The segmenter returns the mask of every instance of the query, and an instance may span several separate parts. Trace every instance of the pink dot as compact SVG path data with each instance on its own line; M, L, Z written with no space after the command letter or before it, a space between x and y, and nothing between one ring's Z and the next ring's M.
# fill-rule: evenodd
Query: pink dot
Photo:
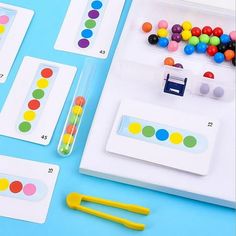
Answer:
M33 195L36 191L36 186L34 184L28 183L30 184L26 184L23 189L24 194L28 196L29 196Z
M1 15L3 16L0 16L0 24L7 24L9 21L9 17L5 15Z
M158 23L158 28L162 28L167 29L168 27L168 22L165 20L160 20Z
M230 35L229 33L231 40L236 40L236 31L232 31L231 33L230 31Z
M175 41L171 41L168 46L168 51L172 51L173 52L178 50L178 43Z

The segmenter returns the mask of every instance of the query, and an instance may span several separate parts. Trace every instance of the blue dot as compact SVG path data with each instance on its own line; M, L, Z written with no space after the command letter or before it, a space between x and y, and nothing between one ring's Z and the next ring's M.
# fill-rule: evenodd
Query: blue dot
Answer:
M158 44L159 46L164 48L168 46L169 42L170 41L166 38L164 37L160 37L162 38L159 38Z
M81 33L82 37L87 38L88 38L92 37L93 33L92 30L88 29L84 29Z
M156 133L156 138L161 141L164 141L168 139L169 135L168 131L164 129L159 129Z
M95 9L101 9L103 5L101 1L93 1L91 5L92 8Z
M185 46L184 50L185 54L190 55L195 51L195 47L192 45L189 44Z

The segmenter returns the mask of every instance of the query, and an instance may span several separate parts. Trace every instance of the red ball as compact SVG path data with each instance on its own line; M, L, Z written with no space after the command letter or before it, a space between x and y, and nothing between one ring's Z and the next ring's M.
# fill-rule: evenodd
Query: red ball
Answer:
M207 52L209 56L213 56L218 52L218 48L216 46L212 45L210 45L209 47L208 45Z
M201 34L201 29L198 27L193 27L191 31L192 35L193 36L197 36L198 38Z
M80 96L78 96L77 98L76 96L75 103L76 105L80 106L84 106L84 105L86 101L84 97Z
M214 74L212 72L208 71L206 72L205 72L203 76L207 78L214 79Z
M202 33L203 34L208 34L206 35L210 36L212 35L212 31L213 31L211 27L209 26L205 26L204 28L203 26Z
M219 37L223 34L223 29L219 27L216 27L213 31L213 35Z
M77 131L77 129L75 125L71 125L71 124L67 126L66 131L67 134L75 135Z

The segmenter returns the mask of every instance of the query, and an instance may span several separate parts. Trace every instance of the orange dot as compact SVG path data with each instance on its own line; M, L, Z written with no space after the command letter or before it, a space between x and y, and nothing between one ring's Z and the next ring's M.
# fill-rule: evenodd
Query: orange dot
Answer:
M148 22L144 22L146 23L143 23L142 28L143 32L147 33L151 31L152 29L152 24Z
M73 135L75 135L77 130L76 126L74 125L68 125L66 129L66 133Z
M84 105L86 101L84 97L80 96L78 96L77 98L76 96L75 103L76 105L80 106L84 106Z
M166 59L165 57L164 64L165 65L173 66L175 63L174 59L171 57L167 57Z
M225 58L227 61L232 60L235 56L235 52L232 50L227 50L224 52Z

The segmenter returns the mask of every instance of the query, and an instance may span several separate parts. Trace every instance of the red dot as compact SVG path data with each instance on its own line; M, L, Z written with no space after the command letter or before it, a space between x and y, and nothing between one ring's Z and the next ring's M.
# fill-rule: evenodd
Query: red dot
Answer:
M211 36L213 30L212 29L210 26L204 26L202 30L203 35L204 34L208 34L206 35Z
M13 193L18 193L22 190L23 186L21 182L19 181L15 181L11 183L9 189L10 187L10 191Z
M84 105L86 101L84 97L80 96L78 96L75 100L75 104L79 106L83 106Z
M213 35L219 37L223 34L223 29L219 27L216 27L213 31Z
M51 77L53 75L53 71L49 68L46 68L42 70L41 73L42 77L47 78Z
M212 45L210 45L209 47L208 45L207 52L209 56L213 56L218 52L218 48L216 46Z
M34 99L30 101L29 100L28 107L29 109L33 110L37 110L40 106L40 102L38 100Z
M74 125L68 125L66 129L66 132L69 134L75 135L77 130L76 126Z
M198 38L201 34L201 29L198 27L193 27L191 31L192 35L193 36L197 36Z
M214 79L214 74L212 72L208 71L206 72L205 72L203 76L207 78Z

